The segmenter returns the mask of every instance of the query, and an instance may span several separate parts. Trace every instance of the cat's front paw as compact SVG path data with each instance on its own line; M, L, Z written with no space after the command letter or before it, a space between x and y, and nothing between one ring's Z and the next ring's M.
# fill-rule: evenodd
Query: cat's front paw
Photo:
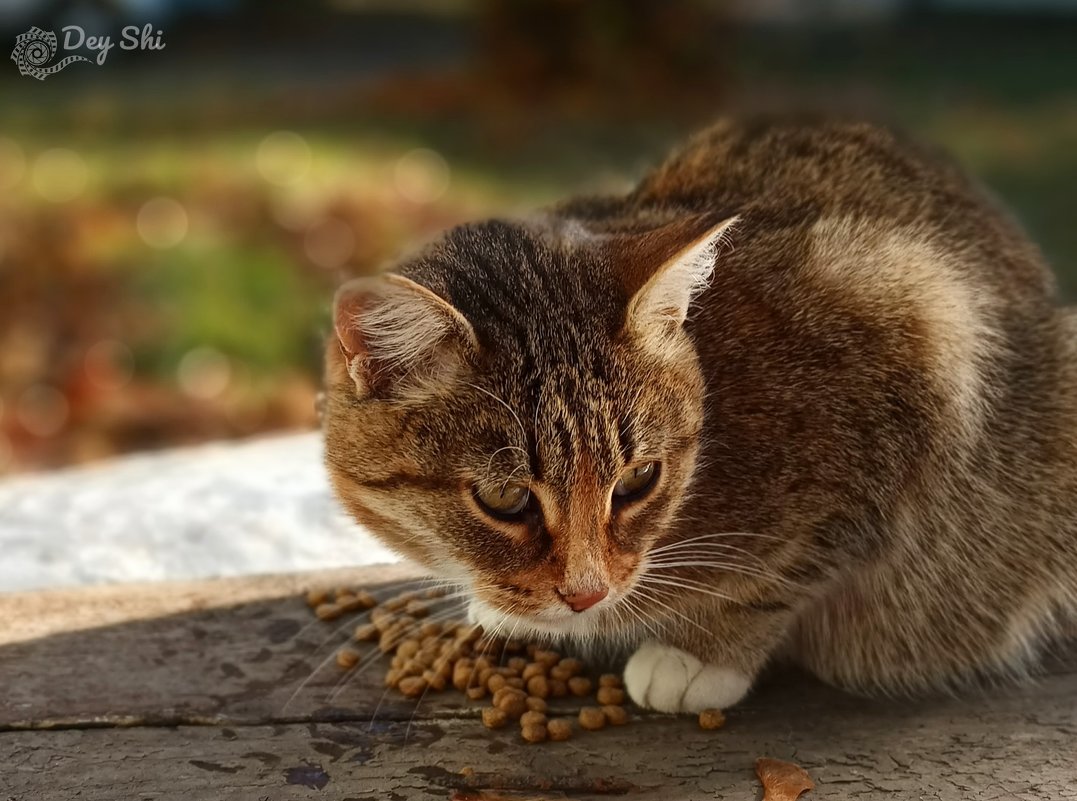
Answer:
M667 713L696 713L708 708L725 709L737 703L747 692L751 684L750 678L736 669L703 663L699 659L680 649L655 642L650 642L641 646L628 661L624 674L625 686L632 699L640 706Z

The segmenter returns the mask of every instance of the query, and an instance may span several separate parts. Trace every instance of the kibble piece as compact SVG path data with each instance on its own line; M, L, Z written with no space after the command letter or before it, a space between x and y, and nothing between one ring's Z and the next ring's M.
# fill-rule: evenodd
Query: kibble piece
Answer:
M470 700L480 700L487 695L487 691L485 687L480 685L466 687L465 693Z
M364 599L357 595L350 595L346 596L338 596L335 601L337 605L341 607L343 611L348 613L365 610L369 608L365 603Z
M473 644L477 642L482 635L483 628L477 624L473 626L468 626L458 627L456 636L461 642L465 642L469 644Z
M720 709L710 708L700 712L698 720L700 728L706 730L715 730L721 728L725 723L725 718L724 714Z
M459 771L459 775L465 779L469 779L475 776L475 769L470 766L465 766Z
M574 676L567 681L567 687L572 694L578 697L584 697L590 694L592 690L592 683L589 678L582 676Z
M469 687L473 673L473 665L463 660L456 662L453 668L452 681L453 686L460 691L464 691Z
M505 696L497 703L497 707L514 719L518 719L527 711L526 698L522 693L514 692L514 694Z
M605 727L606 722L606 718L602 709L598 707L583 707L579 713L579 722L581 727L587 730L597 731Z
M428 616L430 611L428 606L420 600L416 599L410 601L406 604L404 609L405 613L416 618L420 618Z
M546 713L548 709L548 705L545 700L534 696L528 696L525 700L528 710L531 711Z
M548 675L552 679L566 681L574 675L567 669L558 664L550 669Z
M569 693L567 685L567 682L556 679L549 679L548 682L550 698L561 698L566 697Z
M539 675L531 677L527 682L527 691L529 695L544 699L549 697L550 691L548 680L544 675Z
M814 783L808 774L799 765L769 758L759 758L756 763L756 772L764 790L764 801L795 801L804 793L814 789Z
M619 675L606 673L600 676L598 683L600 687L612 687L619 688L623 686Z
M540 663L534 662L526 665L521 674L521 676L525 682L536 676L544 676L546 673L546 666Z
M401 679L398 685L398 689L405 697L416 698L422 695L426 690L428 685L425 679L420 676L411 676Z
M581 660L575 658L567 657L562 659L558 664L558 666L567 670L570 676L575 676L580 674L583 669L583 664Z
M544 722L542 723L531 724L522 726L521 733L524 740L530 743L538 743L547 740L547 728Z
M545 726L547 719L545 713L528 709L520 718L520 723L522 727L527 726L532 724L536 724Z
M446 688L447 682L443 674L437 671L427 669L421 674L423 679L432 690L440 692Z
M521 677L515 676L507 679L507 686L517 689L521 689L521 690L525 688L525 682Z
M377 604L376 598L369 592L365 590L360 590L355 593L356 601L361 604L361 608L366 609L373 609Z
M619 688L608 686L600 686L597 691L596 695L596 699L600 705L619 705L624 703L625 699L625 691Z
M343 614L343 609L334 603L323 603L316 607L315 614L321 621L331 621L336 619Z
M424 621L419 628L419 635L424 638L428 638L435 637L441 633L441 624L433 621ZM445 644L451 647L455 647L455 643L447 643Z
M622 706L616 705L602 705L602 711L607 721L610 725L619 726L628 723L629 719L628 713Z
M380 633L376 626L372 624L364 624L357 627L354 632L354 639L361 642L366 641L374 641L379 638Z
M549 739L553 741L563 741L568 740L572 736L573 728L571 720L566 718L556 718L548 721L547 726L547 731Z
M344 669L350 669L356 666L360 662L361 654L357 651L350 648L343 648L336 653L336 661L338 666Z
M396 624L396 616L391 612L382 607L378 607L370 613L370 620L372 624L376 626L379 631L384 631Z
M509 716L502 710L495 707L487 707L482 710L482 721L485 726L490 729L497 729L506 726L509 720Z
M422 595L427 599L434 599L444 597L448 592L442 588L429 588Z
M403 672L395 669L387 672L384 679L384 683L387 688L396 688L404 677Z
M310 608L315 609L319 606L329 601L329 593L324 589L322 590L309 590L306 596L306 603Z
M521 675L529 663L527 661L524 657L516 656L507 660L507 666L518 675Z
M394 650L401 640L402 634L399 630L394 629L390 629L383 632L380 636L378 644L379 650L383 653L388 653Z
M382 608L390 612L396 612L404 609L408 602L408 599L401 595L386 600L381 605Z
M396 650L396 654L406 659L410 659L418 654L420 650L420 642L414 639L406 639L401 641Z
M559 662L561 658L559 654L555 651L549 650L539 650L535 652L533 659L536 662L542 663L547 669L551 668Z
M517 654L524 651L524 644L518 641L510 640L506 642L504 648L506 653Z
M486 687L491 693L495 693L499 690L507 686L507 679L503 675L497 674L489 676L485 683Z

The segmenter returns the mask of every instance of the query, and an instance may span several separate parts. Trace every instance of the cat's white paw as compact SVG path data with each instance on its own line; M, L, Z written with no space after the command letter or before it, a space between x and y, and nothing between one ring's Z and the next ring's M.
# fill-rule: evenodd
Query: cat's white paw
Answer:
M624 674L625 686L632 699L640 706L667 713L696 713L708 708L726 709L743 698L752 684L750 678L735 669L702 663L699 659L682 650L655 642L650 642L641 646L628 661Z

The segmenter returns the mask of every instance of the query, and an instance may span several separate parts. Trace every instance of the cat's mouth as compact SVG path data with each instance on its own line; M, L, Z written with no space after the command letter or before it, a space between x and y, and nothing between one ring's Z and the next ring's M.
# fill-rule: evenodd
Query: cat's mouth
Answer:
M544 635L553 637L566 636L577 636L592 637L604 633L610 633L611 611L617 603L619 594L612 590L609 596L600 603L582 612L573 611L563 604L553 605L533 611L505 610L473 594L468 606L468 617L470 622L482 625L484 630L496 636Z

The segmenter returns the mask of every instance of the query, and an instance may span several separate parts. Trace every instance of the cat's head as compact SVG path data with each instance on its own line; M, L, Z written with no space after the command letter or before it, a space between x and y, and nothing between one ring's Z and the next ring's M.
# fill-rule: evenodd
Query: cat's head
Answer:
M586 634L632 619L624 604L649 549L666 534L684 502L696 464L703 417L703 382L694 348L683 326L694 298L714 270L717 247L733 223L696 215L640 233L589 233L575 223L518 224L495 221L459 227L388 274L352 281L339 290L334 304L335 335L327 345L326 458L335 489L347 509L383 541L440 576L462 583L474 594L479 611L523 630Z

